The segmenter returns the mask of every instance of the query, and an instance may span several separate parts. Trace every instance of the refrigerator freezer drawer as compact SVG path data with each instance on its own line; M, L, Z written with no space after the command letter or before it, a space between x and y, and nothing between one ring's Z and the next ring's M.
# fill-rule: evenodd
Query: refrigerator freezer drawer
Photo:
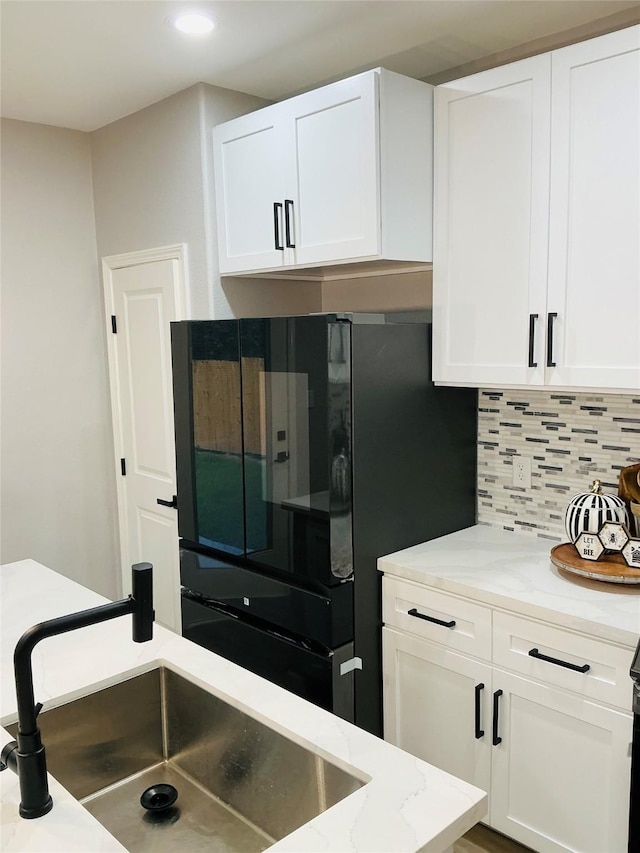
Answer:
M182 593L182 620L184 637L210 650L349 721L354 721L354 686L355 670L343 666L344 674L340 674L341 665L353 658L353 643L347 643L339 648L322 654L275 632L260 628L224 611L196 600Z

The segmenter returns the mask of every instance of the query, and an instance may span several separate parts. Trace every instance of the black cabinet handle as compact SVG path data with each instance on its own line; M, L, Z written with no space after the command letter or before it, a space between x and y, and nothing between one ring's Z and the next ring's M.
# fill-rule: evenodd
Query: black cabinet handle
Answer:
M175 494L170 502L162 499L157 499L157 504L171 508L177 508L177 497Z
M281 242L280 229L280 216L279 211L282 211L283 204L279 202L274 202L273 209L274 207L274 227L275 249L277 250L284 251L284 247Z
M481 726L481 693L485 687L484 683L478 683L475 688L475 738L479 739L483 737L485 733Z
M503 691L501 689L494 692L493 697L493 723L492 742L495 747L502 742L502 738L498 734L499 703L499 697L503 695Z
M538 648L533 648L528 653L529 656L560 666L582 673L588 672L590 668L590 664L577 665L562 660L547 656L539 652Z
M553 359L553 341L554 319L558 317L557 312L548 312L547 317L547 367L553 367L557 366Z
M285 225L285 243L288 248L295 248L295 243L292 242L292 232L291 217L294 201L286 198L284 203Z
M534 361L534 347L535 325L539 315L537 314L529 314L529 337L528 360L528 367L537 367L538 365L537 361Z
M418 612L417 609L414 608L408 611L408 615L418 618L449 628L453 628L456 623L454 620L447 622Z

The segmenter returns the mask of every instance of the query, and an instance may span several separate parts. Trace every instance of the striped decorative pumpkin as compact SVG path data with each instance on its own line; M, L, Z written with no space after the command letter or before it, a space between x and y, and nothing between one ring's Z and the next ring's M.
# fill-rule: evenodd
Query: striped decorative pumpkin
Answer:
M565 529L570 542L574 544L581 532L597 534L606 521L611 521L628 524L626 508L624 501L616 495L602 493L600 480L595 480L590 492L577 494L570 501L565 514Z

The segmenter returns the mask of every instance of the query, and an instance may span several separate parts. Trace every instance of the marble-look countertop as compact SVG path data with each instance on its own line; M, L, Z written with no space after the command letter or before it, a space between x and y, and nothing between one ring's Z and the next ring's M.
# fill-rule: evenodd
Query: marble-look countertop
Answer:
M173 669L212 693L362 779L370 779L367 784L268 849L293 853L368 851L443 851L487 813L487 797L482 791L410 755L294 695L157 625L151 642L135 645L131 639L131 617L124 617L41 641L32 656L36 700L50 708L161 665ZM27 628L40 621L106 603L105 599L29 559L1 567L1 646L2 668L0 720L5 726L17 719L12 657L16 641ZM2 851L28 853L119 851L125 849L50 775L50 789L55 805L49 814L31 821L18 817L19 792L17 775L7 770L0 775ZM12 738L2 727L0 747Z
M551 563L550 552L553 542L484 525L476 525L464 530L384 556L377 561L380 572L471 598L491 606L505 609L626 646L635 647L640 635L640 586L596 581L559 572Z

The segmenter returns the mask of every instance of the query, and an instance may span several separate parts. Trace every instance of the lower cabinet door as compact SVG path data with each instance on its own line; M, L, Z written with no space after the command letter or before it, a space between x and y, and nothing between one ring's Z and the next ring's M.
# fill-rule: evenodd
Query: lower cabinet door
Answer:
M491 742L491 668L487 665L424 640L383 627L384 735L386 740L435 766L488 792L490 780Z
M549 851L578 851L582 853L627 853L630 777L629 745L632 737L632 715L611 709L572 693L533 682L493 668L493 689L502 693L491 698L496 716L492 722L499 742L492 749L490 817L492 827L541 853Z

